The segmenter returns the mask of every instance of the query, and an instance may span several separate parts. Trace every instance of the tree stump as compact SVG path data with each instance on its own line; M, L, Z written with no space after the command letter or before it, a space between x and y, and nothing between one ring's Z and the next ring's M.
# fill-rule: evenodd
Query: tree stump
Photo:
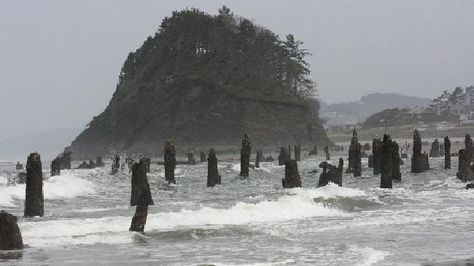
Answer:
M431 147L429 155L429 157L436 158L440 156L440 145L438 139L435 139L432 144Z
M168 183L169 184L171 183L176 184L175 176L176 158L176 151L173 140L168 140L165 145L164 154L165 179Z
M242 139L242 143L240 161L240 176L244 177L248 177L249 175L250 158L251 152L251 144L249 138L245 133Z
M374 167L373 156L371 153L368 157L368 168L372 168Z
M187 156L188 157L187 164L190 165L195 165L194 153L190 152L192 153L188 153Z
M300 174L299 176L297 161L295 160L287 160L285 164L285 177L282 181L283 188L288 188L301 187L301 183Z
M317 145L313 145L315 146L310 150L308 154L309 156L314 155L318 155L318 150Z
M473 172L470 161L469 156L469 152L464 149L459 150L458 165L458 171L456 175L458 179L459 179L464 182L470 181L473 180L474 175Z
M326 156L326 160L330 160L330 157L329 148L330 147L326 146L325 145L324 150Z
M221 184L221 177L218 172L218 161L215 150L212 147L209 152L207 160L208 162L208 168L207 183L207 187L213 187L217 184Z
M206 158L206 154L203 152L201 152L200 155L200 161L201 163L205 163L207 161Z
M444 139L444 155L445 163L444 168L447 169L451 169L451 142L448 136L447 135Z
M28 158L27 163L26 169L27 171L26 176L26 191L25 202L24 217L44 216L44 205L43 186L42 165L39 153L31 153Z
M289 159L288 152L283 146L282 148L281 146L280 151L278 158L278 165L281 166L286 164L286 160L287 162Z
M105 165L103 161L102 157L98 156L96 159L96 167L104 167Z
M422 153L421 154L422 144L421 137L419 131L415 129L414 131L413 140L413 152L411 162L412 160L411 168L411 172L414 173L419 173L423 172L424 165L424 161Z
M0 250L19 250L23 249L23 242L20 230L17 223L17 217L1 210L0 215Z
M111 174L114 175L119 171L120 167L120 157L117 155L115 155L113 159L112 165Z
M374 137L372 146L373 166L373 174L376 175L380 174L382 170L382 146L382 142L379 138L375 138Z
M383 137L382 152L382 166L381 179L381 183L380 187L383 188L392 188L392 171L393 161L392 156L394 152L393 151L393 144L391 139L389 135L385 134Z
M59 157L56 157L55 159L51 161L50 174L52 176L60 175L61 166L60 165L60 161Z
M259 168L260 166L260 162L264 160L264 157L263 152L260 148L257 152L256 156L255 167L255 168Z
M59 155L60 160L60 164L61 170L66 169L71 169L72 153L72 151L67 148L66 148L60 156Z
M300 161L301 159L301 146L299 145L295 145L294 148L295 159L296 161Z
M148 181L146 167L146 159L141 159L138 163L134 163L132 167L131 190L131 198L130 202L131 206L137 206L144 193L144 198L146 205L153 205L154 203L151 195L150 188Z
M400 166L402 161L401 160L399 152L399 145L394 141L392 141L392 180L395 181L401 181L401 177Z

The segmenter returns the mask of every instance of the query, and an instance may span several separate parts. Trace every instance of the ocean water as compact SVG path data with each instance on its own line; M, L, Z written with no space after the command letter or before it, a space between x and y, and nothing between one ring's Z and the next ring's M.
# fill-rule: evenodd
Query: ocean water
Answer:
M261 169L251 169L250 178L243 180L239 177L239 164L234 161L219 162L219 170L222 176L222 185L211 188L206 187L207 164L198 164L194 166L178 165L176 170L177 186L168 186L164 181L163 166L152 165L152 172L148 176L155 205L150 207L144 235L128 231L134 211L130 205L130 173L123 171L115 176L109 175L110 162L103 168L63 171L60 176L50 177L46 168L44 176L45 217L23 219L24 185L7 186L8 179L16 174L13 163L0 166L0 208L18 216L24 243L29 246L22 252L0 252L0 264L29 265L268 265L417 265L465 260L473 257L474 237L474 191L464 190L465 184L456 179L457 158L453 158L453 170L443 170L443 158L429 160L433 170L417 175L409 173L409 160L401 168L403 182L394 184L394 189L379 189L380 177L372 175L372 170L367 168L367 161L363 159L363 176L358 179L344 173L343 187L332 185L316 189L319 174L310 173L324 158L306 157L298 164L304 188L282 189L281 182L285 169L275 163L262 163Z

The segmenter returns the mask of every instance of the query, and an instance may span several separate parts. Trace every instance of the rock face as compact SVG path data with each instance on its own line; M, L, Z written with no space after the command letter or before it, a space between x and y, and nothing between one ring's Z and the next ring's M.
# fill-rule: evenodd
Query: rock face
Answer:
M423 154L421 153L422 145L421 137L419 131L415 129L414 131L413 138L413 152L411 162L412 160L411 168L411 172L414 173L419 173L423 172L425 167L424 166L425 162L424 161Z
M451 142L448 136L447 135L444 139L444 149L445 163L444 168L447 169L451 169Z
M208 170L207 183L207 187L213 187L217 184L221 184L221 177L218 172L218 166L217 168L218 163L218 159L217 159L215 150L212 147L207 158L208 162Z
M75 159L92 158L115 151L126 151L132 154L158 155L160 144L170 138L174 139L183 153L190 150L203 150L210 146L224 150L238 151L237 141L244 132L250 135L254 145L261 147L281 146L287 143L300 143L304 145L324 144L329 142L319 117L319 102L309 96L308 92L313 86L308 74L300 71L309 67L287 67L305 59L291 58L290 48L296 41L291 37L286 41L276 42L274 33L254 24L249 20L224 12L215 17L193 9L176 12L164 20L155 36L150 36L139 49L129 54L122 68L114 94L105 110L91 121L88 126L71 144ZM300 72L293 75L295 69Z
M17 217L14 216L6 212L2 211L0 213L0 250L18 250L23 249L23 242L20 230L17 223Z
M285 177L282 181L283 188L290 188L301 187L301 183L300 174L299 176L297 161L295 160L287 160L285 164Z
M176 150L174 145L174 141L168 140L165 145L164 154L165 179L168 183L171 183L176 184L175 175L175 170L177 162L176 159Z
M249 175L250 158L251 152L251 145L250 140L247 134L244 134L244 136L242 139L241 155L240 158L240 176L244 177L248 177Z
M42 165L39 153L31 153L28 158L26 168L26 191L25 202L24 217L44 216L44 207L43 184Z

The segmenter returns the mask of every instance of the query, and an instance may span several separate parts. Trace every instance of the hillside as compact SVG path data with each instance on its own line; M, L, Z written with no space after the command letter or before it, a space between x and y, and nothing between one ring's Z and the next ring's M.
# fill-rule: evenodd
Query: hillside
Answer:
M321 103L321 116L326 120L329 125L340 124L353 124L364 121L366 119L370 116L385 109L400 108L411 108L417 106L428 106L430 103L430 99L403 95L394 93L373 93L362 97L359 101L339 103L329 104Z
M161 155L162 146L166 139L172 138L176 141L178 151L184 152L206 150L213 146L222 151L238 151L241 137L245 132L249 135L255 147L275 147L279 145L327 143L327 138L318 116L319 102L309 96L313 93L313 84L309 77L309 69L304 57L309 53L300 47L302 43L289 34L284 41L269 30L256 25L249 20L235 16L224 6L215 17L195 9L173 12L172 16L165 18L154 37L148 37L141 47L129 55L122 68L116 90L104 112L94 118L87 127L72 143L71 147L74 152L74 158L87 158L119 151L134 154Z

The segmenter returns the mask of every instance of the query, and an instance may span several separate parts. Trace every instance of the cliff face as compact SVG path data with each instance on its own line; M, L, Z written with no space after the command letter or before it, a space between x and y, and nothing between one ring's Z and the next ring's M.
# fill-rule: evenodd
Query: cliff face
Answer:
M131 154L161 155L163 143L171 137L175 140L178 151L206 150L213 146L220 150L238 150L241 136L245 133L249 135L255 147L272 147L297 143L326 145L328 140L318 117L318 102L303 95L304 73L291 75L289 70L280 70L285 67L289 68L290 60L288 56L285 65L282 59L285 49L276 47L275 35L252 24L250 36L253 40L246 37L248 43L235 47L242 33L242 21L237 22L228 11L213 17L196 10L175 12L172 17L164 20L159 32L146 40L142 47L128 57L122 69L116 91L105 111L93 119L88 128L75 139L71 146L74 158L87 158L119 151L126 151ZM221 41L226 36L234 36L232 44ZM192 32L185 31L190 25L194 28ZM195 21L204 21L202 26ZM269 45L263 40L272 40ZM282 54L275 56L276 50ZM229 32L218 33L225 30Z

